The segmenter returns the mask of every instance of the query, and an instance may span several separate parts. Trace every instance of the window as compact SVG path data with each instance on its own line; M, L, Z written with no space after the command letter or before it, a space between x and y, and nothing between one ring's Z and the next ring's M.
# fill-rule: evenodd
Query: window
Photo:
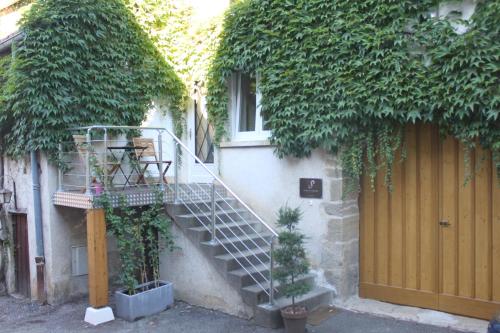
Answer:
M233 139L238 141L249 140L259 140L268 139L270 132L268 128L265 124L265 120L260 111L260 94L258 88L258 79L242 73L233 74L232 97L233 135Z

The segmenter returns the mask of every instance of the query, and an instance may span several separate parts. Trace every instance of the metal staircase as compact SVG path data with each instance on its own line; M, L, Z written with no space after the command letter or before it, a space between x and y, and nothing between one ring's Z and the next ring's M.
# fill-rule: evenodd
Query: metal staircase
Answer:
M274 265L273 250L278 236L275 230L260 217L190 150L187 146L168 129L151 127L115 126L96 125L72 129L77 133L85 133L84 141L77 150L74 142L60 143L59 155L70 167L58 172L58 190L54 195L54 204L63 206L88 209L94 207L95 199L103 191L107 193L113 206L118 206L122 197L129 206L140 206L154 203L158 189L164 194L163 199L168 213L193 243L203 252L229 283L239 290L244 302L253 307L256 321L263 326L277 327L281 325L280 309L290 305L290 300L282 297L280 285L275 282L271 273ZM128 157L130 151L141 147L126 147L129 143L127 138L110 139L112 135L139 135L155 139L154 145L158 153L158 170L164 170L163 157L169 158L168 184L159 174L143 175L136 166L137 160ZM298 301L311 309L318 305L331 302L331 291L317 287ZM189 183L183 173L185 163L189 163L189 159L194 159L209 181L202 183ZM111 159L110 149L124 149L121 159ZM314 275L307 275L299 278L314 284ZM117 179L117 169L121 172L122 178ZM134 181L141 178L144 182Z
M176 223L188 237L213 263L227 280L239 290L244 302L253 307L255 320L259 325L276 328L281 326L282 322L279 310L291 304L291 300L282 296L280 285L274 281L272 274L274 264L273 251L278 235L274 229L265 222L218 177L214 174L178 139L174 136L175 143L176 161L180 160L178 155L182 150L199 163L213 179L212 183L199 184L201 183L179 184L176 176L174 186L175 190L174 203L167 205L167 210ZM330 303L332 295L331 290L314 285L314 275L310 274L298 278L311 283L314 287L311 292L298 299L298 303L306 306L311 309L322 304Z

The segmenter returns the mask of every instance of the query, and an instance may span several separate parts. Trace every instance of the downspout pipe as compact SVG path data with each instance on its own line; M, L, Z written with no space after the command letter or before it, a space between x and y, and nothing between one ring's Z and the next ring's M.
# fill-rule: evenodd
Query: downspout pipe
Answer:
M40 181L38 169L38 157L36 151L31 151L31 166L33 193L34 215L36 242L36 255L35 259L37 275L37 284L38 300L43 303L46 303L45 286L44 278L45 266L44 247L43 238L42 209L40 185Z

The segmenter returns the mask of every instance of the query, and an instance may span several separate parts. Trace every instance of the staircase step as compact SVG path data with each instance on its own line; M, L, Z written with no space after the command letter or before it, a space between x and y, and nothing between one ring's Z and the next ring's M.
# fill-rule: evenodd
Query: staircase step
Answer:
M291 299L282 297L275 300L275 305L271 306L267 304L262 304L255 307L255 321L258 325L271 328L278 328L283 326L280 310L291 305ZM296 298L296 305L305 306L310 312L321 305L331 304L332 300L332 290L322 287L317 287L308 293L300 297Z
M256 222L239 221L235 222L216 223L217 237L221 239L225 238L225 236L230 237L234 237L244 235L252 235L259 231L259 227ZM207 227L203 226L191 227L189 229L190 232L196 234L199 241L205 241L211 239L211 232L206 228L208 227L210 228L209 224Z
M231 237L222 239L218 238L216 244L213 244L209 241L201 242L201 245L210 250L213 256L229 253L237 253L257 248L267 249L269 245L269 241L271 236L266 235L252 234L250 235L244 235L236 237Z
M260 264L261 262L265 263L269 263L269 249L257 249L248 250L232 254L226 253L215 257L217 265L219 265L223 271L227 272L239 269L241 265L246 266Z
M269 301L269 297L265 291L258 284L247 286L242 288L242 296L246 303L252 306L268 302ZM306 282L310 284L310 285L314 285L315 274L307 274L297 278L296 282ZM281 290L281 286L279 282L275 280L274 286L276 299L282 297ZM267 281L261 284L267 290L271 287Z
M211 201L199 200L188 200L183 203L185 208L184 213L187 214L201 212L211 211ZM220 198L216 200L216 210L225 210L234 208L237 209L239 208L239 204L237 200L233 198Z
M239 289L247 286L256 284L258 282L262 284L268 279L269 275L269 264L257 264L259 265L254 265L243 268L240 268L229 272L228 276L232 283L236 285Z
M252 215L245 209L229 209L227 210L216 210L216 223L221 223L221 221L228 222L236 222L244 220L252 220ZM196 213L181 214L176 216L179 220L180 223L188 223L192 226L197 226L192 224L193 221L199 223L196 225L202 224L206 224L211 223L211 212L200 212Z

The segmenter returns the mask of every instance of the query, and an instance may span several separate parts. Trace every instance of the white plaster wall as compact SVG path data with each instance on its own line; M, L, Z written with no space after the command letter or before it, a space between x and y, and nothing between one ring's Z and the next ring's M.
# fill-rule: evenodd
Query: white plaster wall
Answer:
M71 263L71 250L72 246L86 245L86 223L84 210L54 206L51 199L57 188L57 170L43 154L39 160L39 165L42 205L42 212L43 234L45 257L45 283L48 303L58 303L66 301L72 297L88 293L88 286L87 275L77 276L72 276ZM5 174L13 176L16 182L18 205L19 211L27 212L30 269L31 283L31 299L37 299L36 267L35 263L36 251L36 240L34 222L33 195L30 161L28 156L17 161L5 159ZM118 262L118 258L113 240L108 236L108 263L111 280L116 279ZM5 186L11 186L8 181ZM14 208L12 203L10 209Z
M36 244L33 214L33 194L32 189L30 161L29 156L25 156L25 157L16 161L5 158L5 168L6 182L4 186L12 190L12 183L10 180L9 176L13 177L16 183L17 201L18 211L27 214L28 231L29 253L30 274L31 286L31 295L32 299L36 299L37 292L36 287L36 267L35 263L36 249L35 243ZM14 209L13 201L8 209ZM9 290L9 292L13 292L16 290Z
M252 309L245 305L238 291L228 283L222 275L200 250L185 236L182 230L174 225L173 228L173 234L175 238L175 243L178 249L171 253L165 253L161 255L160 272L161 279L173 282L175 297L191 304L222 311L234 315L245 318L250 318L253 313Z
M317 150L308 158L300 159L290 158L280 159L276 157L272 145L263 147L241 147L221 148L219 152L220 163L219 168L222 180L228 184L230 188L257 212L265 222L271 225L275 225L278 209L286 204L292 207L300 207L303 212L303 218L299 226L302 231L307 235L307 248L312 264L316 266L321 262L322 241L327 231L328 218L321 206L323 202L330 201L330 192L325 168L327 160L327 156L325 152ZM299 196L299 178L323 178L323 199L304 199Z

